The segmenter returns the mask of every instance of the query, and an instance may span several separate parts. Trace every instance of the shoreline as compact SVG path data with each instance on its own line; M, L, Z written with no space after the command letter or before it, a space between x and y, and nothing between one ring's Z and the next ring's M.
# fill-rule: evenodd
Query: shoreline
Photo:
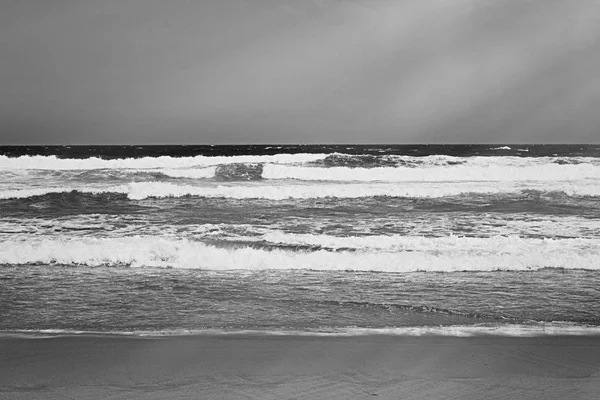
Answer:
M35 338L0 337L0 399L105 399L199 399L225 399L248 398L273 399L355 399L375 397L382 399L412 398L502 399L506 398L593 399L600 390L600 336L557 336L515 337L483 335L470 337L365 335L361 336L261 336L241 335L202 335L151 337L101 336L75 336Z
M0 330L0 338L43 339L77 337L120 338L151 338L158 339L162 338L193 337L231 337L235 338L262 337L318 337L327 338L382 337L398 338L407 337L481 337L529 338L556 337L600 337L600 325L594 324L565 321L555 322L511 323L441 324L396 326L390 327L324 327L299 329L287 328L265 328L259 329L219 328L144 330L131 330L127 331L109 330L41 329L28 329Z

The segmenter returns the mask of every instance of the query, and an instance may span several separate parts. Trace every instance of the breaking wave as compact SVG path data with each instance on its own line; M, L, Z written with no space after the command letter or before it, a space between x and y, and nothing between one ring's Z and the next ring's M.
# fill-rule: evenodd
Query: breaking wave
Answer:
M15 179L15 172L22 174L32 173L33 177L84 181L89 182L106 182L125 179L137 181L148 179L181 178L223 181L282 180L351 182L500 182L532 182L600 180L600 162L596 159L578 157L572 158L538 158L530 159L515 157L475 157L429 156L425 157L324 154L283 154L268 156L195 157L179 158L163 157L151 158L106 160L97 158L79 159L60 159L55 157L29 156L14 158L0 156L0 170L7 178Z
M279 165L266 164L264 168L263 179L294 179L310 181L362 181L366 182L375 181L401 182L420 181L547 181L594 179L600 179L600 166L588 164L578 164L562 165L553 163L551 164L535 165L522 167L500 166L480 166L460 165L453 167L408 168L404 167L390 168L379 167L375 168L358 168L338 167L326 168Z
M510 182L407 182L402 185L381 182L344 184L338 183L312 185L308 184L264 185L225 185L209 186L181 185L164 182L136 182L124 185L108 186L45 187L4 190L0 192L0 199L13 199L43 196L50 194L76 192L96 195L104 193L125 194L130 200L140 200L150 198L182 197L189 196L212 198L255 199L281 200L290 199L345 198L387 197L410 198L437 198L470 194L532 193L536 195L546 192L558 193L573 197L600 196L600 186L591 183L571 182L530 184L526 187Z
M600 246L600 240L592 239L527 239L516 236L499 236L492 238L467 237L453 236L432 238L428 237L393 235L351 236L342 237L338 236L306 234L297 234L274 231L263 235L264 240L269 242L290 245L299 245L320 246L332 249L362 249L392 251L428 251L440 254L446 251L452 251L486 253L505 253L515 249L522 251L537 251L542 248L549 252L560 251L567 242L570 248L579 249L584 252L589 250L596 246Z
M258 180L262 179L263 168L263 164L235 163L234 164L218 165L215 170L215 177L220 180L229 181Z
M551 163L526 166L492 165L485 166L463 165L452 167L431 167L425 168L391 167L358 168L342 167L310 167L298 165L287 165L264 163L232 163L206 167L184 168L163 168L143 170L138 169L128 170L68 170L32 172L37 177L47 177L98 183L127 179L131 181L146 181L150 180L167 181L177 178L224 181L281 180L349 182L464 182L473 181L482 182L491 181L538 182L592 180L600 180L600 166L573 160L567 161L557 160ZM0 171L7 180L16 179L10 171Z
M197 168L238 163L280 163L284 164L305 163L325 158L328 154L276 154L278 155L217 156L173 157L168 156L119 159L103 159L94 157L83 159L62 159L55 156L24 156L13 158L0 155L0 169L10 170L15 169L76 170L101 169L145 169L166 168L170 169L185 168Z
M412 167L410 168L433 166L445 166L460 165L468 162L466 159L452 156L432 156L418 157L390 155L371 155L367 154L361 155L352 155L335 153L321 159L311 162L312 165L319 167L338 167L361 168L390 167Z
M575 239L543 240L512 238L505 239L495 238L484 239L456 238L438 240L433 238L407 238L405 245L400 251L365 252L355 251L295 251L287 249L264 250L247 247L218 247L184 239L169 239L150 237L45 239L30 241L5 241L0 244L0 263L17 265L30 264L148 267L217 270L288 270L292 269L400 272L428 271L449 272L455 271L534 270L546 268L577 269L600 269L600 254L597 250L600 245L599 239Z

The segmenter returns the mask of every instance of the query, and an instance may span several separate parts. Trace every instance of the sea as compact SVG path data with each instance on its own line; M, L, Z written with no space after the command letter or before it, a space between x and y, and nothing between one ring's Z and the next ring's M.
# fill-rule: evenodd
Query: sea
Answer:
M260 335L365 335L581 335L600 334L600 145L316 145L128 146L0 146L0 335L39 337L62 335L113 335L148 336L256 333Z

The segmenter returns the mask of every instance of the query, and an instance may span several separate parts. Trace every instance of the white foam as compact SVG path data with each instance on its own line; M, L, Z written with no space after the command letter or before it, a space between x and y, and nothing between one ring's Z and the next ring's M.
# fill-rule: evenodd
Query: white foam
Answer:
M396 182L419 181L550 181L592 179L600 179L600 165L594 165L586 163L561 165L551 163L536 165L496 165L492 164L452 166L427 166L422 168L392 167L366 168L332 167L328 168L304 166L294 166L268 163L263 166L262 178L267 179L293 179L309 181L360 181L364 182L381 181ZM215 167L205 167L203 168L168 168L152 170L171 177L182 178L202 179L213 178L215 174Z
M342 329L339 333L333 332L332 335L351 336L380 335L393 336L439 336L462 337L489 336L524 337L555 336L592 336L600 335L600 326L579 325L575 324L546 323L544 324L530 324L532 325L518 324L478 325L434 326L414 327L372 328L352 328Z
M566 182L549 186L545 185L530 185L526 187L511 185L500 185L496 183L483 183L457 182L425 184L419 183L401 185L389 184L354 184L304 185L300 184L270 185L219 185L215 187L200 186L178 185L167 183L149 182L131 184L109 189L121 193L126 193L130 199L143 199L151 197L168 197L197 196L213 198L226 198L247 199L252 198L273 200L323 198L329 197L338 198L356 198L377 196L434 198L458 195L466 193L480 193L493 194L507 192L517 192L523 189L552 190L561 191L568 195L575 196L600 196L600 186L595 184L582 184Z
M41 239L24 241L11 240L0 242L0 264L78 264L91 266L114 265L128 265L132 267L165 267L212 270L280 270L297 269L401 272L428 271L450 272L455 271L532 270L543 268L586 269L600 269L600 241L596 239L529 240L516 238L504 240L505 248L495 243L499 238L480 239L454 238L450 240L432 239L417 239L413 249L407 243L416 239L407 239L404 250L376 252L348 251L333 252L323 251L308 252L277 249L272 251L250 248L221 248L183 239L171 239L150 237Z
M492 150L511 150L511 147L507 146L502 146L500 147L492 148Z
M422 168L393 167L369 168L354 168L342 167L322 168L266 164L262 176L266 179L294 179L310 181L385 181L392 182L423 181L434 182L443 181L559 181L593 179L600 179L600 166L588 164L564 165L550 163L541 165L519 166L496 165L480 166L465 165Z
M97 194L102 193L117 193L126 194L130 199L137 200L152 198L194 196L212 198L257 199L281 200L286 199L337 198L357 198L379 196L421 198L437 198L447 196L453 196L469 193L484 194L517 193L525 189L562 192L570 196L600 196L600 186L594 180L574 182L529 182L525 185L517 182L406 182L402 185L382 182L345 184L339 183L317 184L290 183L286 181L280 184L203 185L183 185L161 182L137 182L124 185L112 186L101 185L93 186L88 185L78 186L13 189L0 189L0 199L23 198L53 193L66 193L76 190L83 193Z
M538 252L542 249L549 253L563 251L566 245L572 252L578 250L585 252L594 247L600 250L600 239L575 238L569 239L554 239L522 238L516 235L508 236L498 236L490 238L450 236L444 237L432 237L393 235L349 236L344 237L324 235L286 233L279 231L273 231L262 236L266 241L279 244L320 246L332 249L361 249L395 251L410 251L433 252L437 254L470 253L484 254L482 253L498 254Z
M167 169L205 167L223 164L238 163L304 163L324 159L328 154L303 154L288 154L245 156L218 156L210 157L206 156L184 157L171 157L167 156L138 158L116 159L107 160L94 157L83 159L61 159L54 156L24 156L13 158L0 155L0 170L28 169L67 170L114 169L146 169L163 168Z
M338 153L328 154L313 154L302 153L296 154L222 156L168 157L170 156L117 159L108 160L95 157L80 159L64 159L53 156L30 156L12 157L0 156L0 170L16 171L21 170L82 170L105 169L172 169L201 168L234 163L299 164L315 162L331 156L335 156L351 158L356 156ZM441 167L449 167L453 168L464 166L486 167L490 166L507 167L505 166L522 167L553 164L558 160L569 160L576 164L588 164L599 165L600 159L592 157L533 157L529 158L510 156L505 157L495 156L485 156L461 157L442 155L423 156L419 157L415 156L384 155L378 156L392 162L413 164L417 169Z
M296 184L278 185L239 185L234 186L220 185L215 187L180 185L156 182L152 184L136 183L123 187L114 188L115 191L127 193L130 199L143 199L151 197L180 197L189 195L213 198L226 197L224 198L247 199L251 198L276 200L291 199L303 199L333 197L338 198L356 198L372 196L413 197L439 197L463 193L465 189L488 193L497 193L501 192L497 185L482 185L466 188L455 185L440 186L440 185L419 186L375 185L371 184L355 185L342 185L338 184L324 185L300 185Z
M448 337L475 337L488 336L511 337L575 336L595 336L600 335L600 326L576 324L572 323L539 323L537 324L488 324L437 326L418 326L375 328L348 327L344 328L326 327L315 329L296 330L282 329L241 329L237 330L216 328L210 329L137 330L129 331L92 331L61 329L24 330L0 331L0 336L31 338L46 338L66 336L121 336L148 337L209 336L255 336L259 337L278 336L338 337L384 336L417 337L443 336Z

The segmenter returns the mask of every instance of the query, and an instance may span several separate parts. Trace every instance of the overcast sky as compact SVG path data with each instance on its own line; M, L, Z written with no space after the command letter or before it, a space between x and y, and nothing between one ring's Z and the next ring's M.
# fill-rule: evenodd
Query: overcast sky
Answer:
M437 143L600 142L600 0L4 0L0 4L0 144L229 143Z

